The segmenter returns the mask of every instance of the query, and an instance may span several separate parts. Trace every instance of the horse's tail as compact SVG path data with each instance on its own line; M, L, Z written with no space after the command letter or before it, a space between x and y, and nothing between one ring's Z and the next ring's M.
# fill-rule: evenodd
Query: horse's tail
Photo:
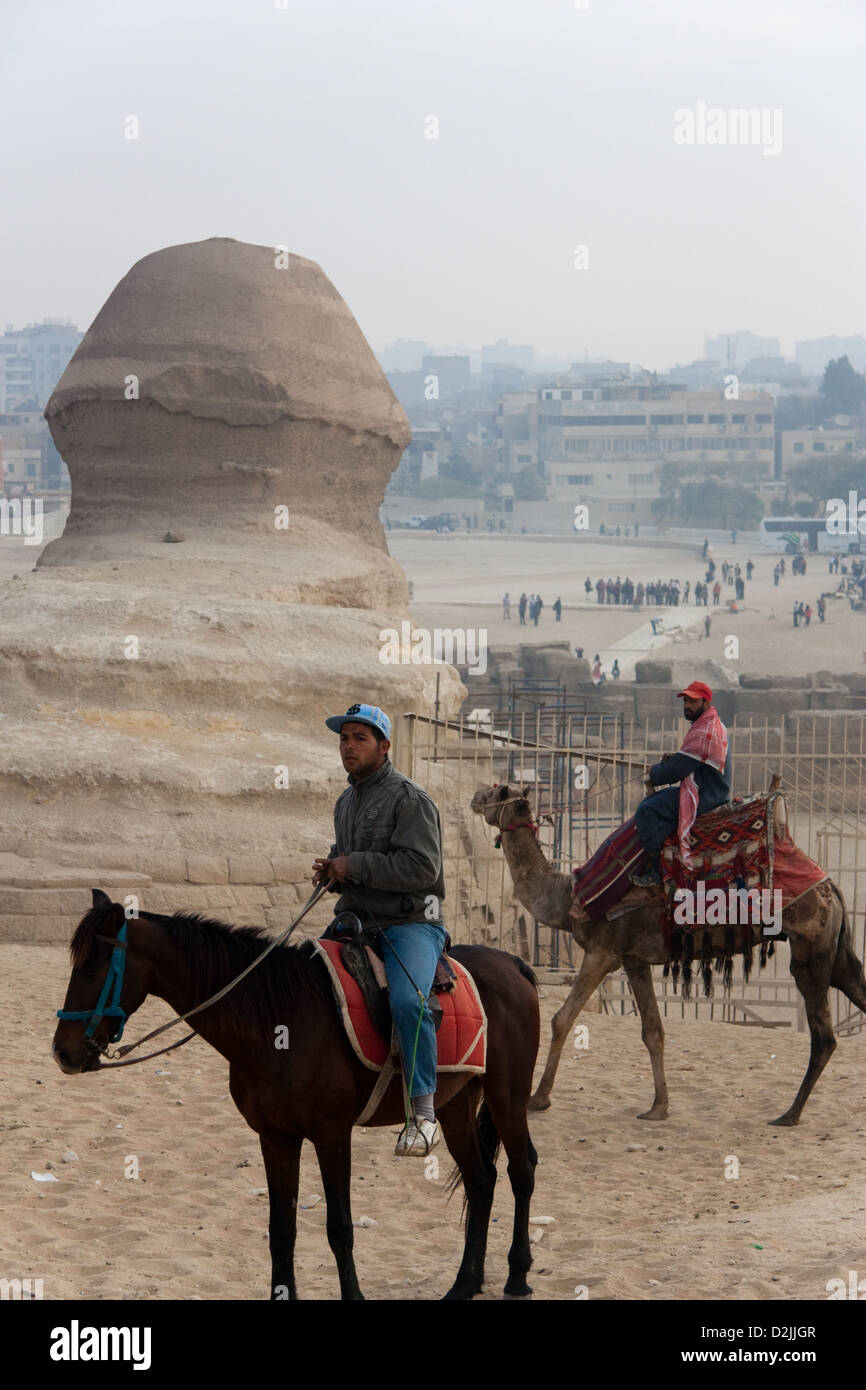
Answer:
M486 1100L482 1099L474 1127L474 1141L477 1148L477 1156L488 1172L492 1169L494 1173L502 1142L491 1116ZM446 1192L449 1199L462 1184L462 1175L459 1167L455 1166L447 1182ZM464 1190L462 1214L465 1221L467 1209L467 1198Z

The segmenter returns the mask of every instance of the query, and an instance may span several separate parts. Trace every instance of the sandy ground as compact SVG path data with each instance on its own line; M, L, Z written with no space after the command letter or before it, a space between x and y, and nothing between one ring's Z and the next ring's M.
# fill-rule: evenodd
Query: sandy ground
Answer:
M572 649L579 645L590 658L657 615L676 622L678 609L644 606L640 612L586 601L584 579L629 577L636 583L679 578L682 583L704 581L705 567L698 550L652 545L617 547L616 542L587 537L510 537L488 541L458 534L418 538L408 532L390 532L388 546L414 584L413 619L418 626L485 628L489 648L525 642L568 641ZM839 577L829 576L826 556L808 557L806 576L791 576L789 557L779 587L774 587L772 573L778 556L739 544L712 550L720 580L722 560L743 565L751 557L756 567L751 583L745 585L745 611L733 615L723 607L735 590L723 584L720 609L708 608L713 623L709 640L694 634L695 655L723 664L733 675L807 674L820 669L836 672L863 671L866 660L866 615L852 612L846 599L828 599L825 624L818 623L816 604L820 594L836 588ZM522 590L540 592L545 603L538 625L519 626L515 604ZM793 628L792 605L800 601L814 608L810 628ZM653 655L663 659L683 654L675 643L654 647ZM510 622L502 618L501 597L508 589L514 605ZM725 657L727 636L739 637L739 657ZM560 595L565 611L557 624L550 606Z
M863 1166L866 1037L842 1040L797 1129L774 1129L765 1123L788 1106L805 1068L809 1042L802 1036L717 1023L667 1022L671 1119L659 1125L635 1119L651 1098L649 1065L635 1019L588 1015L589 1050L566 1050L551 1110L529 1117L540 1160L532 1215L554 1217L535 1246L531 1282L539 1299L606 1299L823 1300L829 1279L866 1276L866 1177ZM113 1076L64 1077L48 1055L54 1011L62 1001L69 970L63 948L16 945L0 947L0 1014L25 1021L7 1032L0 1081L4 1102L0 1124L0 1276L43 1278L45 1299L264 1299L268 1292L267 1201L259 1147L227 1094L227 1063L204 1043ZM438 1299L448 1290L462 1249L459 1200L444 1198L450 1160L440 1147L438 1177L426 1179L424 1163L394 1158L392 1131L355 1132L352 1213L379 1223L356 1231L356 1262L365 1296L375 1299ZM339 1295L335 1268L326 1240L324 1202L314 1153L304 1145L296 1270L302 1298L331 1300ZM505 1279L513 1204L501 1158L483 1297L499 1298ZM165 1005L152 1000L135 1017L126 1034L132 1040L169 1015ZM542 998L544 1060L549 1017L562 997L562 986ZM129 1154L138 1158L140 1178L123 1177ZM36 1182L30 1173L53 1173L58 1182Z

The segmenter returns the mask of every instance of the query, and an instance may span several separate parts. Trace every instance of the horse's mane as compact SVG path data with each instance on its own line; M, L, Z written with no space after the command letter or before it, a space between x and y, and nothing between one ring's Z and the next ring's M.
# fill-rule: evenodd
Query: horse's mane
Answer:
M276 948L262 965L240 982L214 1009L222 1011L222 1017L246 1029L257 1026L267 1029L286 1021L285 1010L312 994L333 1003L326 971L314 951L314 943L306 940L295 946L286 944ZM223 987L265 949L271 938L262 927L238 927L188 911L171 915L143 912L140 916L161 925L177 949L198 1004ZM72 964L79 969L86 964L95 945L97 932L114 935L123 921L123 909L118 903L92 908L81 921L71 941Z

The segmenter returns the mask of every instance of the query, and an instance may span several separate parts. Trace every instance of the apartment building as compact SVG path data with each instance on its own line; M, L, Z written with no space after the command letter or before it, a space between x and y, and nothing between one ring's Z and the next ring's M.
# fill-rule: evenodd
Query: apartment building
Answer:
M534 409L539 471L544 471L551 501L592 503L594 517L615 524L652 519L652 500L659 495L661 466L673 460L688 477L698 479L712 475L755 488L774 479L773 400L765 393L745 393L730 401L719 390L691 391L652 381L632 383L618 381L586 387L541 387Z
M780 437L780 465L782 478L787 479L791 469L800 467L815 459L821 459L829 455L840 455L855 456L866 447L866 443L858 443L858 430L852 426L841 426L828 423L822 426L782 431Z

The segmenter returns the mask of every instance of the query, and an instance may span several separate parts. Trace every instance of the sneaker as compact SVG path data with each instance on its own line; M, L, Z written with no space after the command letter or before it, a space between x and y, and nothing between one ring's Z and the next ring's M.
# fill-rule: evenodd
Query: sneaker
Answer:
M420 1122L411 1121L400 1133L395 1149L395 1154L402 1156L408 1155L425 1157L439 1140L439 1128L437 1124L423 1118Z
M658 886L662 886L662 879L658 872L654 870L650 870L644 873L631 875L631 881L633 885L641 887Z

